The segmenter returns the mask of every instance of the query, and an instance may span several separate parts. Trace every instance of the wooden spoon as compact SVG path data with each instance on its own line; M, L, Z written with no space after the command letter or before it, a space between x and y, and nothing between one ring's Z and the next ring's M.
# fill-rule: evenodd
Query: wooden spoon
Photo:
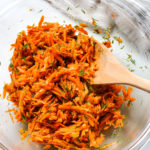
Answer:
M150 92L150 80L142 79L144 78L139 77L132 73L124 67L106 47L102 44L98 42L97 42L96 46L96 50L99 51L100 51L100 55L98 59L97 58L98 67L99 67L98 71L96 71L94 80L93 84L124 84L131 85L135 87L139 88L145 91Z

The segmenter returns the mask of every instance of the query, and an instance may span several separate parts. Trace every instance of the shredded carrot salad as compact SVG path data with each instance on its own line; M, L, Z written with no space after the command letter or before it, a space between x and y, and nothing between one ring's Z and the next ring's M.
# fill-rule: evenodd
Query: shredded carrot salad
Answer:
M16 107L7 112L13 111L18 122L26 123L28 126L28 130L20 129L20 132L23 140L28 135L30 135L30 139L34 142L44 144L44 148L50 148L52 144L56 148L63 150L70 149L76 150L80 149L85 150L98 147L104 142L105 136L102 131L107 130L111 127L117 128L118 127L123 127L123 120L125 116L121 114L120 106L126 101L133 101L136 99L130 96L132 88L125 89L122 85L110 85L100 86L96 88L90 85L97 67L95 62L96 56L95 46L96 42L92 37L87 36L87 32L82 29L75 28L70 25L61 25L58 23L43 22L44 18L43 15L37 27L34 25L27 27L27 32L23 31L18 35L16 41L12 46L14 50L12 58L12 62L9 67L9 71L11 72L11 84L5 84L3 96L5 97L7 92L8 94L7 99L15 104ZM122 91L122 95L118 94Z

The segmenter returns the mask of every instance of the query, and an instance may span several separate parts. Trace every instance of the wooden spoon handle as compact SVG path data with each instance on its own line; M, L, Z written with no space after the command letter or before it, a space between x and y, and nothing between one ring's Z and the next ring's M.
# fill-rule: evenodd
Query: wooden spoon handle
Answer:
M128 77L129 78L127 78L123 81L121 81L125 83L124 84L132 85L133 86L141 89L145 91L150 93L150 80L144 79L131 73L130 73Z

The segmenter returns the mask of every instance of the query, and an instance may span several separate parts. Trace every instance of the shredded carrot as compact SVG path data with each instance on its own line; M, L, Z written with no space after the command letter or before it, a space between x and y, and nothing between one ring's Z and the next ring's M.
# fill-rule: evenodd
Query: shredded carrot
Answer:
M109 41L104 41L103 44L108 48L112 47L111 42Z
M94 18L92 18L92 23L95 27L96 25L96 23Z
M12 123L14 123L14 120L12 115L9 111L9 115L11 119Z
M94 33L101 34L102 32L102 30L100 29L94 29Z
M123 41L120 37L116 37L115 40L119 42L117 43L122 43Z
M22 128L20 128L19 131L21 135L21 140L23 140L27 137L28 133L28 131L26 131Z
M116 16L112 13L111 15L113 19L115 17Z
M28 137L27 140L27 141L30 145L34 145L33 144L30 140L32 138ZM36 144L36 147L39 148L40 148L39 145Z
M122 85L106 85L100 86L95 89L90 84L94 76L95 71L97 70L96 59L97 52L95 47L96 41L91 37L87 36L87 31L83 30L83 27L72 27L72 25L61 25L58 23L54 23L44 22L44 18L43 15L37 27L34 25L27 27L27 32L23 31L17 37L16 42L12 46L14 50L12 58L12 64L9 68L12 80L10 84L6 84L4 87L3 97L8 93L7 99L15 104L16 107L7 111L9 112L13 111L17 121L28 124L28 128L26 131L20 128L21 138L23 139L29 135L27 139L30 143L29 139L38 143L43 144L45 149L50 148L50 145L62 150L70 149L79 150L87 150L91 148L95 148L102 144L105 139L104 130L107 130L111 127L123 127L123 120L125 116L121 114L120 106L127 101L134 101L135 99L131 97L132 88L129 87L127 91ZM110 47L110 43L107 42L105 45ZM118 93L123 92L122 96Z
M42 148L45 149L49 149L51 146L50 145L46 145Z
M86 27L87 26L86 23L80 23L79 25L83 27Z
M97 31L99 34L103 32L101 31L103 30L99 29Z
M81 26L82 27L78 26L75 26L76 29L81 32L87 35L88 35L88 32Z
M107 148L115 144L117 144L117 142L115 141L108 144L105 144L105 145L99 148L99 150L102 150Z

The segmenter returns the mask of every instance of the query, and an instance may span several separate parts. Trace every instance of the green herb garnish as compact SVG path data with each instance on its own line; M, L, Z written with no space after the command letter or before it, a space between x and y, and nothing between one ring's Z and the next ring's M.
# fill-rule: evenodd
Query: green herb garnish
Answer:
M88 119L85 115L84 117L87 122L88 120Z
M110 37L111 29L112 28L108 27L104 30L104 33L102 37L104 40L108 40L110 43Z
M85 10L81 9L82 13L85 14L86 13Z
M18 73L19 71L17 68L15 72Z
M18 36L22 35L22 32L20 32L16 35Z
M130 106L132 103L131 101L127 101L129 102L126 104Z
M13 64L12 61L9 65L10 68L13 69Z
M78 21L75 17L74 21Z
M24 45L20 48L24 49L29 48L29 45L27 44Z
M52 112L50 110L46 110L48 111L46 113Z
M124 49L125 46L124 45L119 49Z
M79 143L81 143L80 138L79 140L79 136L77 139Z
M67 85L64 86L64 87L67 93L70 92L70 91Z
M144 67L146 68L144 69L148 69L148 66L145 65Z
M43 9L42 9L38 11L39 13L43 11Z
M132 55L131 54L127 54L128 56L127 60L128 59L131 59L132 57Z
M22 59L26 60L26 57L22 57Z
M143 69L143 67L141 66L138 68Z
M55 61L53 60L51 64L51 66L53 66Z
M57 47L60 52L60 49L61 45L59 44L58 43Z
M80 26L76 25L73 27L77 28Z
M92 91L93 93L93 89L94 90L92 85L86 81L87 82L85 82L89 92L88 91L88 96Z
M119 126L117 129L113 131L112 137L115 138L120 135L121 129Z
M71 10L71 8L69 7L67 7L67 11Z
M133 72L136 70L132 69L129 68L130 71Z
M91 104L87 99L87 102L85 102L89 105L91 105Z
M131 58L130 60L132 64L136 65L135 59Z
M22 121L25 123L27 123L27 120L25 116L21 115Z
M79 76L83 76L85 72L83 69L81 69L78 75Z
M108 106L108 104L104 104L104 106L103 104L101 108L104 109Z

